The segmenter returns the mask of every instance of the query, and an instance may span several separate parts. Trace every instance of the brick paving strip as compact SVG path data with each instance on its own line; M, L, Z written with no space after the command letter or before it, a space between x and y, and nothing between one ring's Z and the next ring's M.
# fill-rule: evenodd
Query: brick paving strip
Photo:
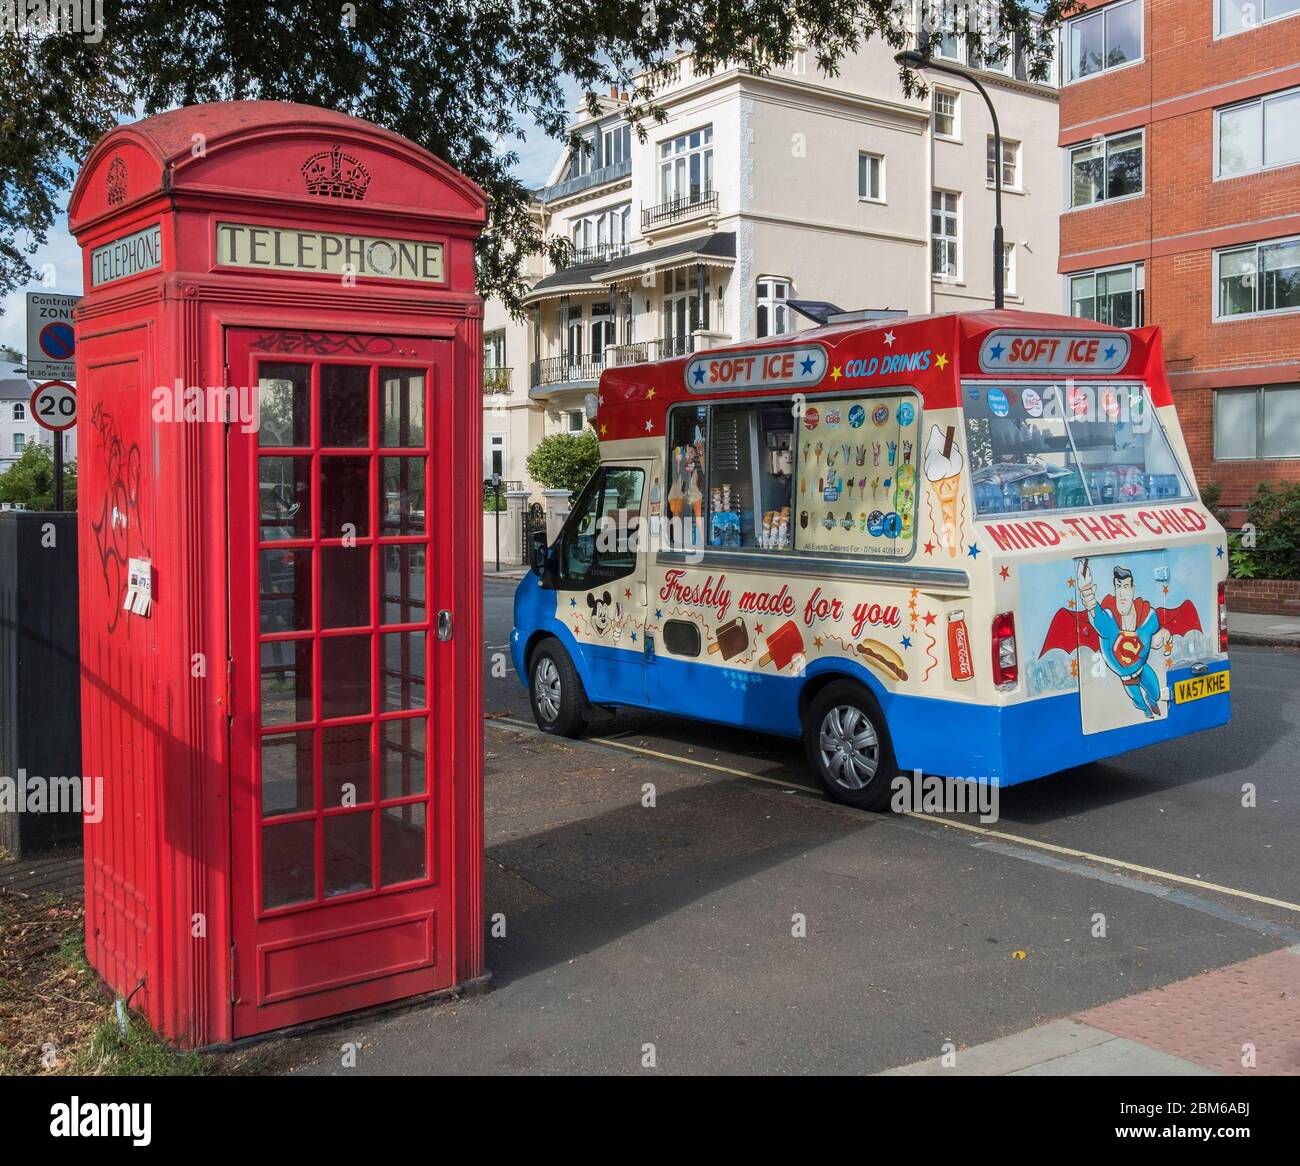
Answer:
M884 1075L1156 1075L1160 1076L1237 1075L1300 1076L1300 944L1259 956L1138 994L958 1052L954 1068L932 1058L887 1070ZM1247 1044L1254 1047L1255 1066L1243 1065Z

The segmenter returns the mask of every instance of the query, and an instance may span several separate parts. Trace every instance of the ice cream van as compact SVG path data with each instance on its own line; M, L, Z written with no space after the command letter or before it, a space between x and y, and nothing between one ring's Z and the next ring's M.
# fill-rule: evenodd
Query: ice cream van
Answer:
M914 771L1008 786L1224 723L1230 711L1224 587L1227 567L1224 531L1199 498L1169 389L1158 328L1119 329L1076 318L1007 310L842 323L605 372L589 408L603 457L553 543L540 536L514 603L513 660L543 731L572 736L584 731L592 708L628 706L802 739L810 767L831 797L866 809L884 806L897 773Z

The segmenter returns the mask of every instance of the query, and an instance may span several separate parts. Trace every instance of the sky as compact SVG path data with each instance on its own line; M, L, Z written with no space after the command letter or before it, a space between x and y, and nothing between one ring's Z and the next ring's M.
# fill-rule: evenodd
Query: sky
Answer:
M25 292L29 290L63 294L79 294L83 291L80 249L67 230L66 203L68 191L65 195L58 215L48 234L46 244L38 248L30 260L37 271L43 271L48 263L52 272L52 283L34 283L0 298L0 347L11 347L25 354L26 346ZM529 187L537 187L545 183L563 146L531 122L524 129L525 141L505 141L499 144L502 151L512 147L520 157L514 173ZM579 100L579 88L569 81L565 87L565 97L571 110Z

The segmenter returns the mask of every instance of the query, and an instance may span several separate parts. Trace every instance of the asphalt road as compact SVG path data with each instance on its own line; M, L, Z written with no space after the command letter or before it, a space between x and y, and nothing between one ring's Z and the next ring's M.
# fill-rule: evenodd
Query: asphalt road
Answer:
M1002 791L998 829L1029 839L1112 858L1272 898L1300 902L1300 698L1300 652L1240 646L1232 650L1233 718L1229 725ZM622 712L593 724L588 739L621 742L809 787L815 786L797 742L658 714ZM512 668L504 678L490 675L493 651L505 651L512 622L513 583L485 581L485 637L488 661L484 707L532 723L527 695ZM1300 917L1285 913L1270 916L1300 931ZM1242 805L1247 785L1254 788L1254 809Z
M1300 774L1300 654L1259 648L1233 652L1234 720L1225 728L1005 791L999 822L863 813L830 803L814 790L796 743L645 713L610 716L577 743L546 737L532 727L525 693L512 672L499 676L511 621L512 584L488 580L486 586L486 905L492 990L485 995L347 1020L325 1033L280 1042L265 1054L274 1066L309 1073L550 1072L639 1073L652 1045L656 1071L670 1072L874 1072L938 1055L942 1041L966 1048L1300 942ZM1263 999L1245 1037L1260 1045L1260 1066L1300 1068L1294 1039L1269 1024L1270 1000ZM356 1067L341 1065L340 1048L360 1048ZM1241 804L1247 783L1257 790L1254 809Z

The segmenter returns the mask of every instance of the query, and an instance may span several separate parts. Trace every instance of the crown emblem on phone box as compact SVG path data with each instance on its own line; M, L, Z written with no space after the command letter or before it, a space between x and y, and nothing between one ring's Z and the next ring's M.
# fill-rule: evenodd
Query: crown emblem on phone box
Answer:
M363 200L372 177L360 161L335 145L308 158L302 167L302 173L309 193L318 196L357 200Z

